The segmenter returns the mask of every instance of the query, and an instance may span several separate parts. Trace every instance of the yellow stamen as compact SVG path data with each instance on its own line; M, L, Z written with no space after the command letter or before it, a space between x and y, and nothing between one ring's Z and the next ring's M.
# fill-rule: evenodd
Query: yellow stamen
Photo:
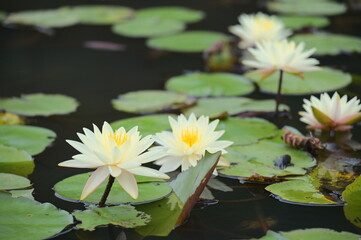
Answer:
M264 30L268 30L272 28L274 24L273 23L272 21L266 20L260 20L260 24Z
M199 138L198 129L196 128L187 128L183 130L181 135L182 141L186 143L187 145L191 147L197 142Z
M115 140L116 143L118 147L125 143L126 141L130 140L127 134L125 133L113 133L115 134L110 134L109 137Z

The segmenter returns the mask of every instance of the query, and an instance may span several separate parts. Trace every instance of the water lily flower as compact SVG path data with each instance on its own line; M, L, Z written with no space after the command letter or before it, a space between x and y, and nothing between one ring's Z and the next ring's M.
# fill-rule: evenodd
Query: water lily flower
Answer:
M256 47L248 49L254 59L243 60L243 64L259 70L253 71L261 74L261 80L266 78L276 71L279 70L296 75L303 78L303 72L308 71L312 71L319 70L319 67L315 66L320 62L318 60L313 58L308 58L317 50L314 48L304 51L304 43L302 42L297 45L294 41L281 40L283 41L265 41L260 43L256 43Z
M352 128L351 124L361 120L361 107L360 100L355 97L348 101L347 100L347 95L343 95L342 99L336 91L331 98L327 93L321 94L320 99L313 96L311 96L310 100L304 98L304 103L303 108L306 110L298 113L302 116L300 120L305 123L308 124L308 128L313 129L331 130L340 131L344 131Z
M101 132L94 124L94 131L84 128L84 134L78 133L81 142L70 140L66 141L81 153L73 156L73 159L59 163L59 166L81 168L94 168L96 169L89 178L85 185L80 198L82 200L86 198L102 184L109 175L116 178L121 187L135 200L138 196L138 189L137 182L133 174L167 179L169 177L165 174L153 169L141 166L141 164L153 161L160 157L154 152L145 152L154 142L151 136L147 136L142 139L138 131L138 127L134 127L128 132L122 127L115 131L111 127L107 122L104 122Z
M182 114L178 116L178 120L176 120L169 116L169 121L173 132L165 131L156 134L155 139L160 145L150 149L150 152L154 152L163 156L154 163L161 166L160 171L165 172L170 172L176 170L180 165L183 172L191 166L196 166L198 161L204 156L206 151L213 153L220 151L226 153L225 149L234 142L222 140L218 141L219 138L223 135L224 131L215 131L219 120L215 120L209 123L209 117L202 116L197 119L192 112L188 119ZM221 158L218 166L228 166L226 160Z
M258 42L266 40L282 40L287 38L291 33L291 31L285 28L284 24L278 19L274 16L270 16L262 13L255 14L241 14L238 19L240 23L240 25L229 26L229 31L242 39L239 44L239 47L243 49L253 46Z

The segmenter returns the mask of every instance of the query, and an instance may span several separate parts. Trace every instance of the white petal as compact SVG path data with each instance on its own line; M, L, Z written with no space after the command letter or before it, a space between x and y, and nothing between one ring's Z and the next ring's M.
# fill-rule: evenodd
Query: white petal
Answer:
M93 175L91 175L86 183L82 192L80 200L82 200L86 198L87 197L101 185L109 175L109 172L107 166L102 166L104 167L100 167L91 174Z
M134 176L130 173L124 170L123 170L121 174L117 177L116 178L118 182L121 186L133 199L137 199L138 197L138 187L137 182Z
M169 179L169 176L161 172L154 169L149 168L145 167L137 167L135 168L129 169L128 171L136 175L138 175L152 177L165 179Z
M83 168L96 168L100 166L102 166L102 164L90 163L85 162L76 160L68 160L63 162L62 162L58 164L58 166L65 167Z

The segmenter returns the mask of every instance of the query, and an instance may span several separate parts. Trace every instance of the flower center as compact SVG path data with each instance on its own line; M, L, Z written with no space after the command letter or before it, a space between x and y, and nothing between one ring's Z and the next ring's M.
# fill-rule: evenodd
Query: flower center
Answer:
M116 143L116 144L118 147L125 143L126 141L130 140L130 139L126 133L112 133L114 134L110 134L109 137L113 139Z
M199 138L198 129L196 128L187 128L183 130L181 135L182 141L186 143L189 147L191 147L197 142Z
M265 30L271 30L269 29L273 28L273 22L268 20L260 20L259 24L260 24L264 31Z

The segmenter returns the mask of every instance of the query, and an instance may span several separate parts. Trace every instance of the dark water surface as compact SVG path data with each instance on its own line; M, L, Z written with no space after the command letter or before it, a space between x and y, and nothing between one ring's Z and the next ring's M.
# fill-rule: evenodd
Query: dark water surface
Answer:
M71 27L56 29L55 34L50 36L28 29L14 29L0 28L1 37L0 42L0 97L8 97L37 92L65 94L76 98L81 104L77 111L69 115L30 119L29 125L39 125L53 130L58 134L54 144L35 158L36 168L30 179L35 187L35 199L41 202L50 202L63 209L71 211L75 208L81 209L83 205L66 202L56 198L52 189L55 183L69 176L82 172L78 169L63 168L56 166L59 162L70 159L76 152L64 139L77 139L76 134L86 127L90 128L92 123L100 126L104 120L110 122L132 116L115 110L111 106L110 100L125 92L143 89L162 89L166 80L170 77L192 70L204 70L204 64L200 54L159 53L146 47L144 39L134 39L117 36L110 31L110 26L96 26L76 25ZM283 203L269 196L262 185L241 184L236 180L222 178L221 181L234 188L233 192L212 191L216 198L220 200L218 204L210 206L196 206L186 224L173 231L168 238L147 237L144 239L227 239L261 237L267 229L286 231L295 229L320 227L356 233L361 233L358 229L345 219L342 207L308 207ZM181 5L206 11L206 18L198 23L188 25L189 30L213 30L227 33L228 26L237 23L237 16L241 13L249 13L261 10L262 2L242 0L194 1L189 0L177 1L166 0L104 1L37 0L33 1L1 1L0 9L9 12L23 10L54 8L67 5L92 4L115 4L129 6L137 9L148 6L165 5ZM359 12L349 12L341 16L333 17L331 26L327 29L331 32L361 36ZM361 74L360 55L355 54L350 56L324 57L320 58L321 64L338 68L351 73ZM114 239L122 230L118 228L101 228L93 232L73 231L54 238L58 240L73 239ZM106 41L121 44L127 48L123 51L101 51L83 47L85 41ZM286 97L285 102L291 106L294 119L290 124L304 130L304 125L298 122L297 112L301 109L302 97ZM361 96L361 83L355 84L347 89L351 94ZM126 230L127 239L142 239L131 230ZM360 141L361 126L357 125L353 131L354 136ZM257 98L272 97L256 92L249 96Z

